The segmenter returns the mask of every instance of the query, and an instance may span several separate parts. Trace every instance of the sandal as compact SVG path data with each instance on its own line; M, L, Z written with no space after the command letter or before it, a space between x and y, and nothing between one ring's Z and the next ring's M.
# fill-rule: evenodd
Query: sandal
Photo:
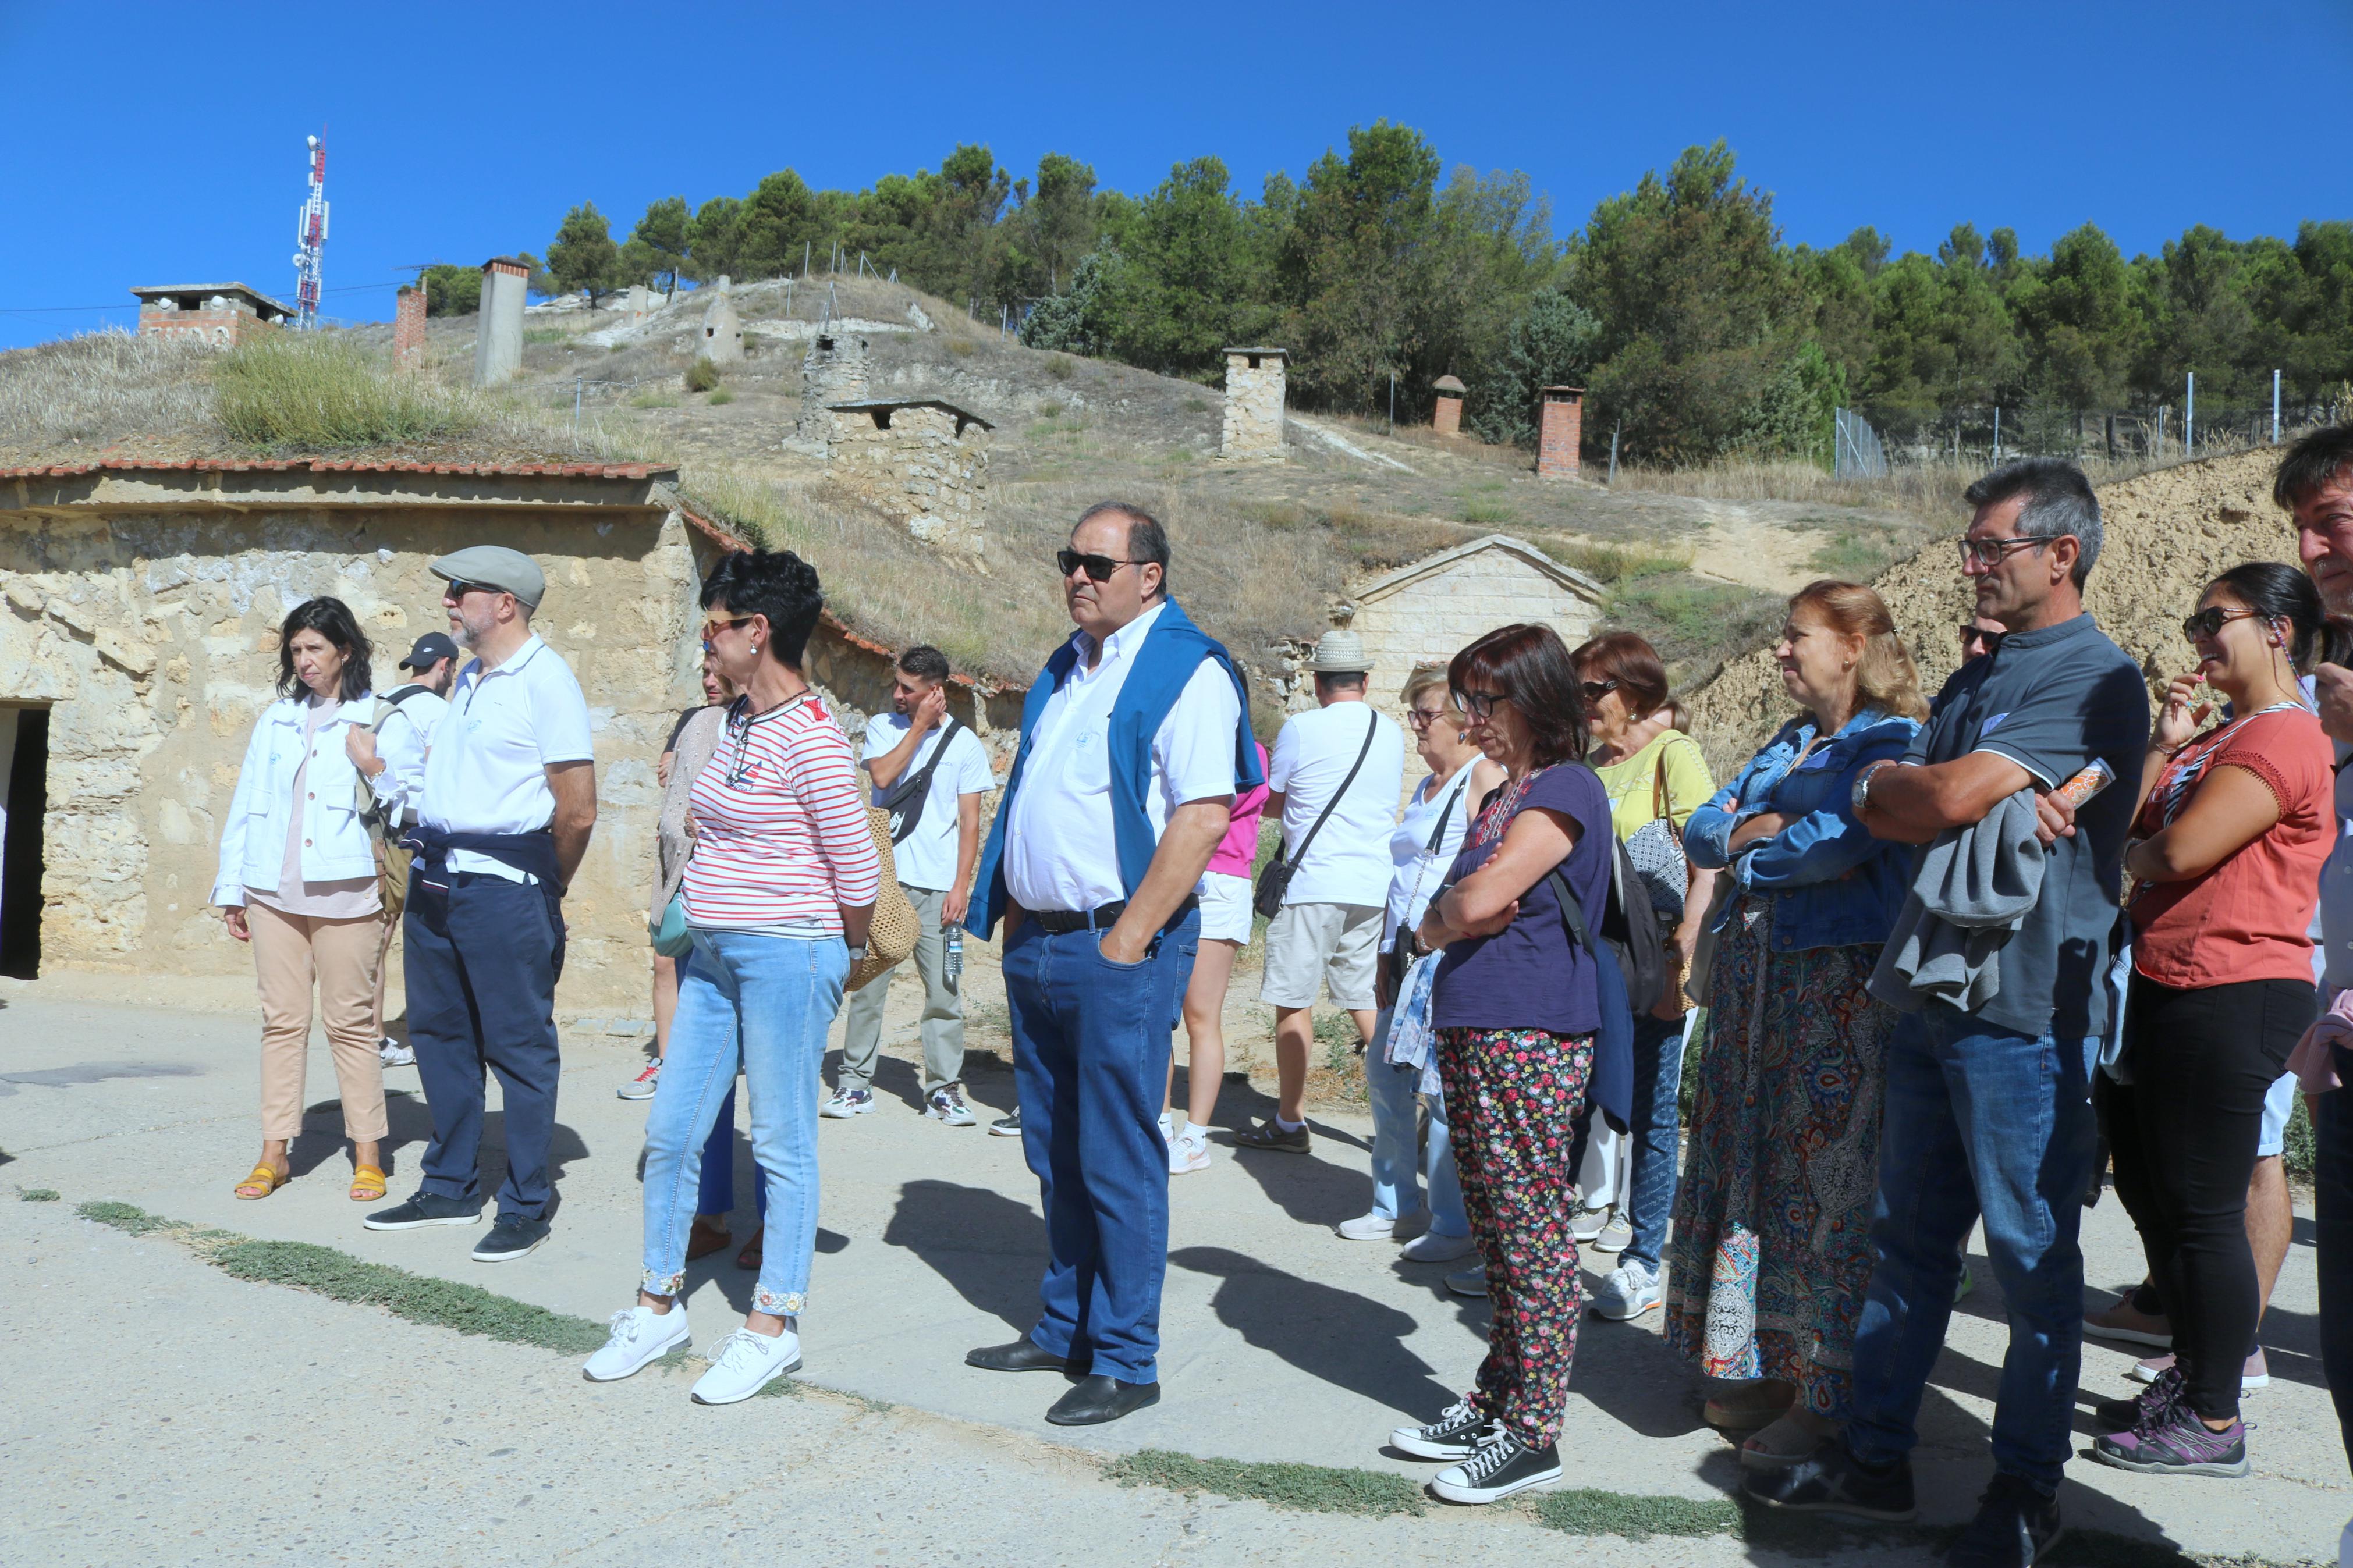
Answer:
M1784 1468L1810 1458L1830 1441L1836 1429L1835 1425L1808 1411L1793 1408L1748 1438L1741 1448L1740 1462L1744 1469L1764 1471Z
M385 1173L375 1165L362 1164L355 1166L348 1194L352 1202L374 1202L382 1200L386 1194L386 1183Z
M250 1174L234 1189L234 1195L240 1200L250 1201L265 1198L290 1181L290 1170L282 1173L265 1163L257 1163Z
M755 1235L738 1254L735 1260L735 1268L749 1271L757 1271L762 1268L764 1259L764 1235Z
M689 1240L685 1254L686 1260L691 1261L723 1249L732 1241L731 1233L723 1223L713 1223L697 1215L691 1221Z

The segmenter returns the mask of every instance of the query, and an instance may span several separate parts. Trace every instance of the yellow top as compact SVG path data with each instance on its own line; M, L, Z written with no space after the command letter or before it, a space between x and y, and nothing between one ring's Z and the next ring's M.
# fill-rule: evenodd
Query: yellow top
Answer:
M1669 727L1634 753L1617 763L1595 767L1611 803L1614 827L1621 841L1655 818L1662 800L1678 829L1715 792L1712 778L1697 744L1683 732Z

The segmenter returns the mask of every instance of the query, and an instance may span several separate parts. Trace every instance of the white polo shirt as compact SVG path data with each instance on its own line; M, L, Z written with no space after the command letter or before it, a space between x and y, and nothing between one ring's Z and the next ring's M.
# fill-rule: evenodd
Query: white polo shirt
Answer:
M995 783L987 750L969 728L961 726L932 776L922 814L913 831L893 848L895 879L903 887L946 892L955 882L959 795L985 794ZM871 718L864 731L863 761L869 765L902 744L913 724L906 715L885 710ZM927 732L893 785L917 774L938 755L945 721Z
M1080 659L1039 719L1008 826L1002 865L1011 900L1026 910L1075 912L1090 910L1127 898L1117 859L1107 742L1110 715L1145 637L1165 605L1157 605L1107 637L1094 669L1086 668L1092 639L1082 631L1072 636ZM1240 698L1224 668L1205 658L1155 734L1145 805L1156 843L1175 805L1236 794L1236 735L1241 714Z
M409 687L402 697L385 719L380 733L386 737L386 770L372 782L376 797L388 805L397 802L406 818L416 818L424 785L424 763L441 717L447 712L449 704L442 696L420 687ZM401 738L409 742L406 747L392 743ZM379 695L378 701L390 703L388 696ZM404 725L409 733L405 738L398 735Z
M486 671L479 658L470 660L459 675L427 760L419 817L422 825L447 832L518 834L535 831L552 823L555 804L543 770L550 764L594 760L588 710L579 684L565 662L533 634L501 666ZM477 852L452 850L448 859L451 870L486 873L512 880L532 879L517 868Z
M1385 904L1393 873L1389 842L1402 785L1405 748L1401 728L1365 702L1349 700L1292 716L1278 736L1267 767L1269 788L1284 795L1282 835L1285 855L1293 855L1307 842L1307 851L1286 891L1284 904L1327 903L1368 907ZM1354 768L1355 778L1309 844L1308 833L1327 804L1331 804Z

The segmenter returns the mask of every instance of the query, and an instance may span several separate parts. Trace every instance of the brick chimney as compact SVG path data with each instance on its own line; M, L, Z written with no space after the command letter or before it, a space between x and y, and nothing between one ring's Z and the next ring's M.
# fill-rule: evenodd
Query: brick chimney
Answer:
M513 258L494 258L482 266L482 286L479 310L474 384L484 386L498 384L512 378L521 369L524 308L528 289L529 269L525 263Z
M395 368L405 373L422 370L425 361L425 339L427 295L423 286L406 286L397 290L393 337L393 357Z
M1459 435L1466 386L1458 377L1448 374L1437 379L1432 388L1435 396L1432 427L1436 433L1448 436Z
M1575 478L1578 473L1581 439L1581 400L1585 388L1566 386L1546 386L1540 390L1542 398L1537 468L1538 478Z

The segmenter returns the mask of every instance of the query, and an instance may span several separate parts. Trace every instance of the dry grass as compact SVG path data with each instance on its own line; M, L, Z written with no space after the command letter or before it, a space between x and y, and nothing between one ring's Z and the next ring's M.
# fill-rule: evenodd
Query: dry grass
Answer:
M221 358L214 371L214 419L232 439L267 450L304 452L388 447L470 436L493 420L495 408L475 392L392 371L388 359L350 341L325 334L272 333L242 345Z
M1980 459L1894 466L1883 479L1838 479L1812 463L1790 459L1725 458L1713 463L1672 469L1621 467L1614 489L1624 491L1648 491L1737 502L1781 501L1903 511L1942 522L1967 516L1962 492L1992 465ZM2078 463L2094 487L2102 487L2179 463L2179 456L2163 459L2085 458ZM2233 445L2215 444L2199 453L2201 459L2244 448L2242 442Z
M218 355L191 344L136 337L120 331L102 331L0 354L0 448L24 457L71 444L105 444L130 436L170 437L206 426L212 402L211 373Z

